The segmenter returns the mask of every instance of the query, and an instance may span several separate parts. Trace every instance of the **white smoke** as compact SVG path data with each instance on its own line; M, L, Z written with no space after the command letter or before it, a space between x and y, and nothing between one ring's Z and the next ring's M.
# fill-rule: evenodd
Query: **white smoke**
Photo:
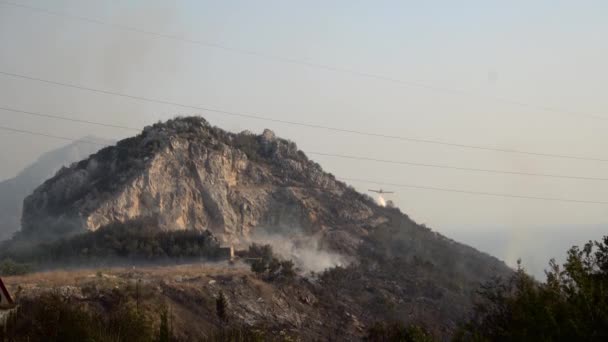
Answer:
M386 202L384 198L383 199L382 195L378 195L378 197L377 201L380 206L385 207L386 207Z
M328 269L339 266L345 266L349 264L347 258L337 253L326 250L321 247L320 238L317 236L304 234L297 230L292 230L288 233L272 233L261 230L252 235L248 242L250 243L265 244L271 245L275 253L279 256L285 259L292 260L297 268L308 274L313 273L320 273Z

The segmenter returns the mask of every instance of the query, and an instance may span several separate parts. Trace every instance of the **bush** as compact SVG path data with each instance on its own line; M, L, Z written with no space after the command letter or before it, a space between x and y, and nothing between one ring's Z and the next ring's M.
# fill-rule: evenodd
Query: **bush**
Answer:
M263 158L260 152L260 145L258 140L258 136L247 134L242 133L235 136L233 142L234 147L238 148L246 154L249 160L254 161L261 161Z
M283 278L287 279L291 279L295 277L296 276L295 265L292 260L285 260L280 262L280 276Z
M227 312L227 302L223 292L224 291L220 291L217 299L216 300L216 312L218 317L222 322L226 322L228 321Z
M31 272L32 268L29 264L18 263L13 261L13 260L8 258L3 260L0 264L0 276L10 276L23 275Z
M537 282L524 272L521 264L514 276L506 281L497 280L484 286L480 292L482 299L476 308L474 318L467 323L456 336L456 340L469 341L605 341L608 336L608 235L600 242L589 242L581 249L574 247L569 251L567 262L561 267L552 260L547 275L547 282L543 284Z
M177 231L165 232L149 228L148 222L141 220L127 223L118 223L110 225L93 232L80 235L50 243L34 245L18 241L14 241L8 249L0 252L0 256L9 257L22 261L39 263L43 265L50 262L74 263L121 260L142 261L155 261L165 259L215 258L219 256L219 244L210 232L188 231ZM15 271L14 267L9 269Z
M160 319L160 324L158 336L158 342L169 342L171 339L172 333L171 329L171 325L169 315L167 308L163 308L161 312Z
M107 317L92 311L82 304L69 301L56 294L45 294L35 299L26 300L21 302L15 318L6 326L4 336L9 341L69 341L119 341L142 342L152 341L153 336L152 323L135 310L132 305L125 303L112 310Z
M269 245L259 245L254 243L249 247L246 260L251 264L251 270L265 279L270 281L277 280L288 280L293 279L296 275L294 264L291 260L282 260L274 254L272 247Z
M395 341L404 342L430 342L437 341L423 328L416 325L412 325L408 327L398 321L397 323L377 323L370 328L369 328L365 341L376 342L391 342Z

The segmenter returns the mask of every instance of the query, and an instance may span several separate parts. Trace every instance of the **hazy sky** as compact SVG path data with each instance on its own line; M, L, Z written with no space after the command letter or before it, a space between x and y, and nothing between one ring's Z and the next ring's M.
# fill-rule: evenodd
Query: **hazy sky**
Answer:
M106 26L0 4L0 70L163 100L270 117L387 134L550 153L576 155L608 159L608 66L608 2L604 1L262 1L172 1L14 0L15 2L190 39L355 70L446 89L463 90L466 94L447 93L295 64L124 31ZM219 115L43 84L0 75L0 105L137 127L180 114L202 114L214 125L236 131L247 129L258 132L267 127L298 143L303 150L458 166L608 178L608 162L554 159L373 138ZM394 188L399 193L390 197L412 218L447 234L464 226L480 229L522 229L539 226L565 227L569 224L605 224L608 220L608 206L486 197L424 190ZM608 182L489 174L314 157L324 168L339 177L362 178L388 182L524 195L608 201ZM0 131L0 179L11 177L43 152L67 142ZM46 119L0 111L0 125L78 138L87 135L118 139L133 134L129 131ZM487 99L504 98L535 106L518 106ZM534 107L553 107L576 115L541 110ZM355 183L360 190L379 186ZM591 118L587 115L604 116L606 120Z

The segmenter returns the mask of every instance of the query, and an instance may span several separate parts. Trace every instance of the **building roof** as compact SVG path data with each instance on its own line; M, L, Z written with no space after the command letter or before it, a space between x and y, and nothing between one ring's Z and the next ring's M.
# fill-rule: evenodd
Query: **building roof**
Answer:
M4 304L13 305L13 301L10 295L1 278L0 279L0 306L3 306ZM5 302L6 300L6 304Z

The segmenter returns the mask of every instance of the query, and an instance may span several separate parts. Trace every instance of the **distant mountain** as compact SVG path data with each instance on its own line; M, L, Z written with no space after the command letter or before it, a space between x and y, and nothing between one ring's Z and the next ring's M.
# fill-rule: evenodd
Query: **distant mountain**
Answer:
M311 160L292 142L277 137L269 129L260 135L244 132L236 134L211 126L200 116L176 119L146 127L141 134L121 141L61 170L39 187L24 201L22 239L51 240L101 230L108 226L127 229L144 224L147 228L170 232L184 230L209 232L221 243L231 243L241 250L252 241L262 241L295 261L297 265L318 272L336 266L342 266L325 274L322 279L329 320L340 320L343 331L357 331L360 320L369 325L378 320L401 320L427 323L437 335L448 335L472 308L472 297L480 284L496 275L508 275L512 271L497 259L445 237L413 221L398 209L381 207L369 196L361 194L322 169L320 165ZM323 322L317 321L309 328L323 332Z
M93 137L88 137L79 141L46 153L33 163L18 174L16 177L0 182L0 240L4 240L9 238L20 228L20 224L23 200L28 195L37 187L42 184L45 180L51 177L63 166L68 166L72 163L80 160L99 150L102 146L83 141L95 141L101 144L110 144L110 142L105 140Z

